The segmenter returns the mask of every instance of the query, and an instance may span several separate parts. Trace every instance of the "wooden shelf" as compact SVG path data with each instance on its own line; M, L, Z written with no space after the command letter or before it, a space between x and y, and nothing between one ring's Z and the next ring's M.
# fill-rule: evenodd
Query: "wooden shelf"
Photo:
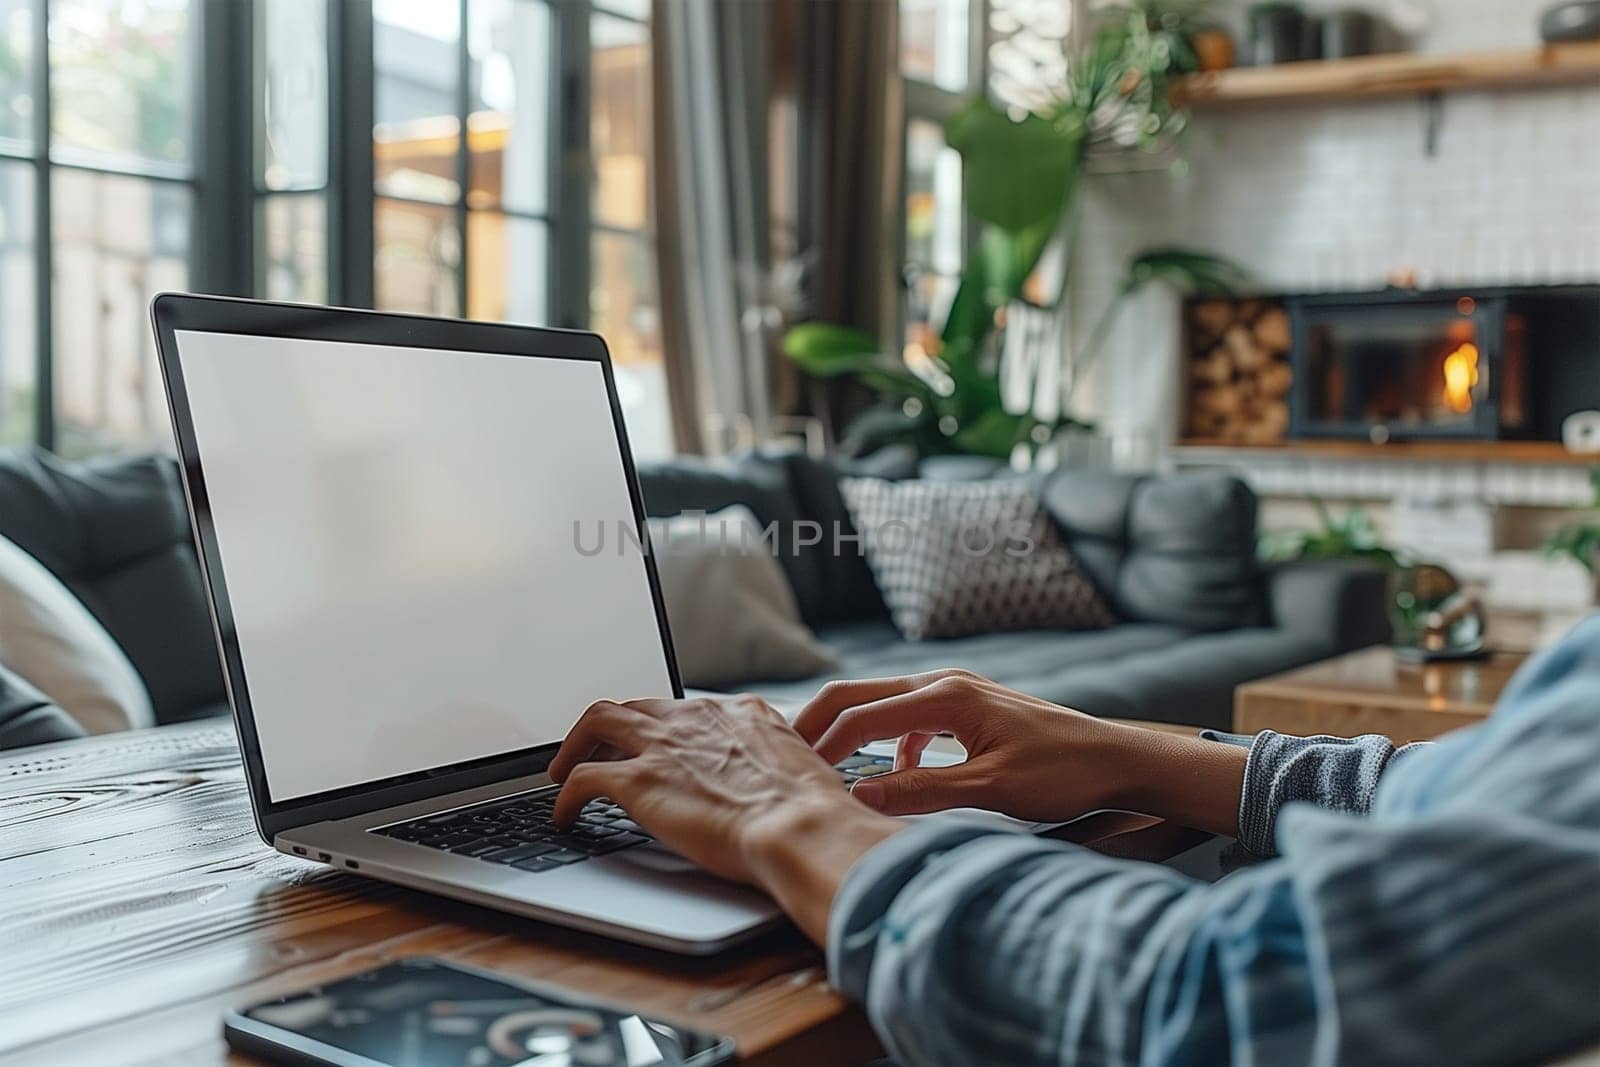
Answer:
M1299 440L1275 446L1251 446L1234 444L1218 439L1184 438L1176 443L1175 448L1180 457L1193 457L1204 452L1249 456L1294 458L1530 464L1553 464L1600 467L1600 454L1580 454L1569 452L1558 442L1527 441L1423 442L1394 442L1378 445L1356 440Z
M1522 89L1600 82L1600 42L1578 42L1516 50L1442 55L1401 53L1336 60L1297 62L1257 68L1240 68L1189 76L1177 84L1175 101L1193 109L1257 105L1286 105L1467 90Z

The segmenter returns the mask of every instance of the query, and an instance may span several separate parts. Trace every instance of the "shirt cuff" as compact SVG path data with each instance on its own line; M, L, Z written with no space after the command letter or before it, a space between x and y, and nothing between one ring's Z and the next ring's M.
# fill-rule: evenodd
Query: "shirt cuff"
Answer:
M1034 845L1033 836L999 828L990 823L953 816L935 816L917 820L912 826L884 840L857 860L838 890L830 911L827 947L829 978L834 987L857 1001L865 1001L873 959L886 914L897 894L935 858L974 839L985 837L1016 838Z
M1287 804L1302 802L1333 811L1366 814L1380 777L1395 748L1388 739L1377 735L1343 738L1320 735L1305 737L1286 735L1267 730L1255 736L1247 759L1239 813L1240 841L1250 852L1263 856L1276 855L1275 831L1279 814Z

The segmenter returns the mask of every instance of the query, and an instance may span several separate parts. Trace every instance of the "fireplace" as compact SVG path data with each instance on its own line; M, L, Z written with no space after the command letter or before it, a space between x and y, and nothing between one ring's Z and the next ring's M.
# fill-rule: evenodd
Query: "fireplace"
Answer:
M1560 440L1562 420L1576 411L1600 408L1600 286L1473 288L1427 291L1395 289L1369 293L1268 295L1236 299L1201 297L1187 303L1184 322L1186 393L1183 439L1190 443L1269 445L1301 440L1435 441Z
M1438 295L1389 294L1383 299L1300 298L1291 302L1294 386L1291 392L1291 436L1319 438L1366 438L1375 441L1437 439L1488 439L1520 435L1527 426L1526 316L1510 308L1508 296L1457 293Z

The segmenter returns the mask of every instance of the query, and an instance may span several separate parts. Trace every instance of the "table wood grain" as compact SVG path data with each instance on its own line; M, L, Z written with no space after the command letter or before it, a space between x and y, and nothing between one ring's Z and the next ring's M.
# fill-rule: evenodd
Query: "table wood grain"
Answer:
M242 1063L221 1041L222 1011L328 981L407 955L435 955L561 986L589 997L734 1037L745 1062L858 1064L880 1053L862 1013L827 986L821 953L790 929L706 960L632 946L360 878L277 853L259 840L250 817L234 735L226 722L172 726L21 750L0 759L0 1058L9 1064ZM1193 844L1193 833L1137 816L1105 816L1074 824L1069 837L1120 855L1161 859Z

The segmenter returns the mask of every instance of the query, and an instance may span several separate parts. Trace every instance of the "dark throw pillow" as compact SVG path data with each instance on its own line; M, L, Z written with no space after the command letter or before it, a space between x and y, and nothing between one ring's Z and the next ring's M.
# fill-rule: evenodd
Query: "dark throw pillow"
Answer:
M1057 531L1041 503L1033 480L1009 479L964 483L846 478L839 483L868 562L896 626L908 638L916 640L1028 629L1092 629L1110 626L1116 619Z

